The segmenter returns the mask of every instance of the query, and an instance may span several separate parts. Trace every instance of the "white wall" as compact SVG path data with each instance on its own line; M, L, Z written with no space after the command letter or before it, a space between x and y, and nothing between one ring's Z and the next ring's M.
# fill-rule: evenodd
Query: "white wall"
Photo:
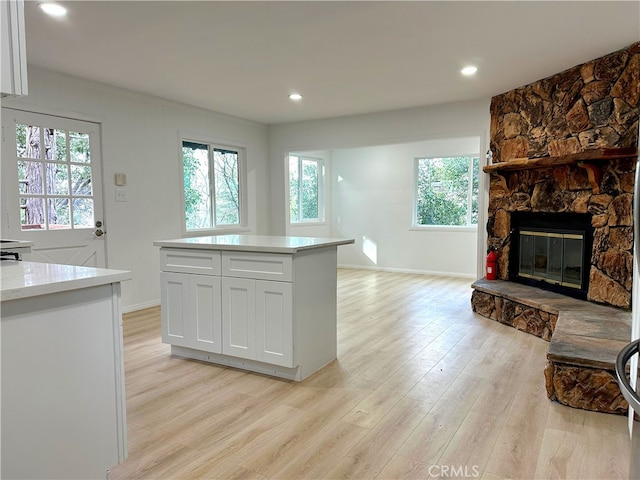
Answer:
M465 137L479 137L481 160L487 149L490 118L489 109L490 99L447 104L371 114L269 126L271 181L272 234L283 234L287 232L286 213L287 201L283 159L290 151L332 150L332 168L335 168L335 150L359 147L380 146L431 140ZM483 228L486 223L487 180L486 175L480 175L480 186L479 211L482 215L479 221L479 234L470 239L468 232L432 234L427 236L425 232L415 232L422 235L419 248L424 251L438 251L438 258L448 260L444 265L431 262L428 271L474 276L482 275L484 255L477 255L486 248L486 235ZM349 247L339 247L339 262L353 261L354 252L349 253ZM332 207L332 217L337 218L339 199L334 195ZM398 240L395 236L397 232L389 230L384 234L390 236L384 243ZM385 250L379 259L384 259L385 264L392 261ZM418 248L412 244L401 245L396 242L398 249L404 248L411 249ZM463 269L455 263L461 258L469 265ZM332 234L340 235L339 224L333 226ZM332 178L337 178L335 170Z
M414 175L414 158L479 154L480 137L463 137L385 146L351 149L332 150L333 198L332 235L339 237L355 238L356 245L341 247L339 260L342 266L367 267L388 270L475 277L477 253L477 228L435 227L413 227Z
M123 308L130 310L156 304L159 300L159 280L158 249L152 245L154 240L181 237L181 228L178 131L229 144L247 147L249 233L263 234L328 235L341 233L330 226L288 228L286 216L287 198L284 157L291 151L329 150L402 143L453 137L477 136L481 138L481 152L486 150L489 121L489 100L460 103L349 117L271 126L265 125L31 67L29 71L29 96L17 99L3 100L3 106L101 123L103 173L108 267L133 271L133 280L123 284ZM423 245L423 249L440 248L443 258L453 258L465 249L448 236L446 242L434 240ZM128 203L115 202L114 173L127 173ZM487 209L482 201L479 206L481 213ZM485 235L478 235L479 243L485 242ZM327 218L336 217L330 209Z
M42 113L62 115L101 123L103 174L108 267L133 271L133 280L123 283L123 306L126 311L159 303L159 271L158 248L153 246L153 240L181 237L180 182L178 132L188 132L196 136L246 148L248 172L248 226L251 233L267 234L270 230L269 164L267 159L268 141L268 126L108 86L29 67L29 96L3 101L4 106ZM114 176L116 172L127 173L128 203L115 202Z

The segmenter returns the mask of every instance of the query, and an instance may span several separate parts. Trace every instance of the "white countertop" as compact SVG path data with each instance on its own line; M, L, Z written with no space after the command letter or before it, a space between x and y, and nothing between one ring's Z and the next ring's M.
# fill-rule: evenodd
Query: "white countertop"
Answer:
M5 301L67 291L123 281L131 278L131 272L119 270L105 269L79 266L20 261L0 261L0 300Z
M2 239L0 242L0 250L19 248L33 247L34 241L18 240L12 240Z
M243 251L273 253L295 253L300 251L331 246L345 245L354 243L354 239L282 236L235 235L220 235L214 236L193 237L169 240L155 241L153 245L162 247L196 249L223 250Z

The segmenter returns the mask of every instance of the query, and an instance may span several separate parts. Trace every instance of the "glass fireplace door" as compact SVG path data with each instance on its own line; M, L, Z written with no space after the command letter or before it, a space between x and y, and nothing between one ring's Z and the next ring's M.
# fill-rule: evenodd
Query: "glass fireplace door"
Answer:
M551 231L521 230L519 240L519 256L518 275L526 278L530 278L564 286L581 289L582 280L582 265L584 236L580 233L563 233Z

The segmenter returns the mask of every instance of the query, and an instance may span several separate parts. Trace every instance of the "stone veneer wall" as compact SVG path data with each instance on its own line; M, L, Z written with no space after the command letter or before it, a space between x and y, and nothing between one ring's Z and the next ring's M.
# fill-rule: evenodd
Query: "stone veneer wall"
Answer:
M494 163L522 157L532 158L565 155L592 149L614 147L637 147L640 109L640 41L625 49L575 67L550 77L492 98L490 142ZM588 300L630 309L631 295L633 227L632 208L635 160L630 158L603 163L598 195L594 194L588 181L586 171L576 165L570 165L548 168L504 172L510 192L501 188L495 175L491 175L487 229L489 245L498 248L499 259L498 274L500 279L508 279L509 243L505 243L510 230L510 214L515 211L591 213L594 236Z

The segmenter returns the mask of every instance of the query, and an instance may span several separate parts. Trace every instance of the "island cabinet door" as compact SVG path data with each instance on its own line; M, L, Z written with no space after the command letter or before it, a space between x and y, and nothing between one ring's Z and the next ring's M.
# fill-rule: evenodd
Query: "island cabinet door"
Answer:
M256 317L257 339L257 360L286 367L294 367L293 356L293 314L292 283L269 281L256 281Z
M176 273L161 272L161 309L162 341L168 344L187 347L191 346L190 341L188 321L191 316L190 310L189 275Z
M214 353L222 353L221 295L221 278L216 276L196 275L190 275L189 289L190 293L190 315L187 319L189 336L188 341L190 347L196 349Z
M256 360L255 288L255 280L229 277L222 277L222 329L223 341L222 350L223 354L234 356L247 359Z
M221 281L220 277L167 272L161 272L161 310L162 338L163 342L173 345L187 347L214 353L222 353L221 322Z

